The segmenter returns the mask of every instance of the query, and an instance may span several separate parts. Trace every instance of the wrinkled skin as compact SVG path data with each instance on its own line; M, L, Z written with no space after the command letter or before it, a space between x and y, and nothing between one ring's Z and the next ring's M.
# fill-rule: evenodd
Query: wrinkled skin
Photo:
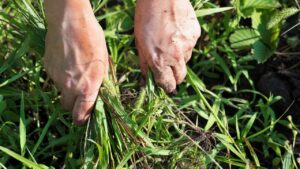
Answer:
M200 36L201 30L191 3L187 0L138 0L135 15L135 30L136 44L140 60L140 65L142 74L145 78L149 66L154 75L156 83L168 92L172 92L176 89L176 85L181 83L184 79L186 75L186 63L190 58L192 54L192 50Z
M51 78L62 93L61 100L63 107L73 113L73 120L75 124L80 125L84 124L89 117L97 96L101 84L103 79L106 74L108 62L108 54L103 31L96 19L93 15L85 17L74 18L70 15L63 15L65 16L58 19L51 20L51 17L48 21L48 31L46 37L46 49L44 58L45 68L47 73Z
M47 73L61 92L61 101L64 108L72 112L74 124L83 125L89 117L94 104L101 84L104 77L107 73L108 60L108 54L103 31L96 19L93 13L89 0L45 0L45 6L48 24L48 29L46 37L46 49L44 59L45 68ZM135 21L135 28L136 44L139 52L141 72L144 77L146 76L148 67L153 71L155 78L157 84L164 88L167 92L171 92L176 89L176 85L182 82L186 74L186 62L190 59L193 48L200 35L200 27L196 18L193 8L188 0L138 0L137 3Z

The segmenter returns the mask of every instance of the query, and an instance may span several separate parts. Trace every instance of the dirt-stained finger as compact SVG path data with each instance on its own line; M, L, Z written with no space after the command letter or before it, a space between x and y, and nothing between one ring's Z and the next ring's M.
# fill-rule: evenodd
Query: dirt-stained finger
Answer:
M148 69L147 61L146 60L146 56L144 56L144 55L139 47L138 43L136 43L137 46L139 50L138 49L139 58L139 62L141 73L144 79L146 77Z
M96 92L88 95L80 95L76 97L76 101L75 102L72 113L73 121L76 125L84 125L90 116L94 106L98 93Z
M183 58L182 60L181 60L176 64L173 66L172 67L173 72L176 82L177 85L183 82L183 80L184 80L187 73L186 64Z
M155 79L156 84L163 88L167 93L170 93L175 91L176 89L176 80L175 80L173 72L171 67L170 66L166 66L161 68L155 67L152 68L152 69Z
M73 92L69 92L65 90L63 90L61 96L61 103L64 109L66 109L68 111L72 111L72 109L74 105L75 100L75 96Z

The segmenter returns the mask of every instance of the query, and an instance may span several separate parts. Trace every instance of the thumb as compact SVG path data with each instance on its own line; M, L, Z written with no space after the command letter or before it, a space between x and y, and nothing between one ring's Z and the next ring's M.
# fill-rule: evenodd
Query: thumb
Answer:
M88 119L89 118L94 106L98 94L96 91L95 94L83 95L81 95L77 96L73 109L72 114L73 118L73 122L77 125L84 125Z

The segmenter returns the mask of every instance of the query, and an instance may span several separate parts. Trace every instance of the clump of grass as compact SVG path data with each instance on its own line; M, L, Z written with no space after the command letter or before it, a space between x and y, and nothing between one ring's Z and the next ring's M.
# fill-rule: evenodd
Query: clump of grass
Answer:
M149 74L146 86L139 94L131 108L125 108L121 101L120 89L116 83L111 80L106 80L101 88L100 95L96 105L93 117L88 124L86 135L85 154L84 158L87 166L105 168L133 168L137 167L148 168L173 168L177 166L185 167L190 166L197 168L204 164L203 150L202 146L206 146L212 139L207 137L203 130L191 121L161 89L159 93L155 92L154 82Z

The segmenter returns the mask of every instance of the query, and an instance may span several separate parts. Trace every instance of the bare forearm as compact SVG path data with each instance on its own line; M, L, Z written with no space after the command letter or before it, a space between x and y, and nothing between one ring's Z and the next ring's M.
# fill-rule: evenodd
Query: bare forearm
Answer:
M47 18L48 24L53 24L58 23L62 21L75 20L87 19L93 16L93 11L90 3L89 0L45 0L45 7Z

